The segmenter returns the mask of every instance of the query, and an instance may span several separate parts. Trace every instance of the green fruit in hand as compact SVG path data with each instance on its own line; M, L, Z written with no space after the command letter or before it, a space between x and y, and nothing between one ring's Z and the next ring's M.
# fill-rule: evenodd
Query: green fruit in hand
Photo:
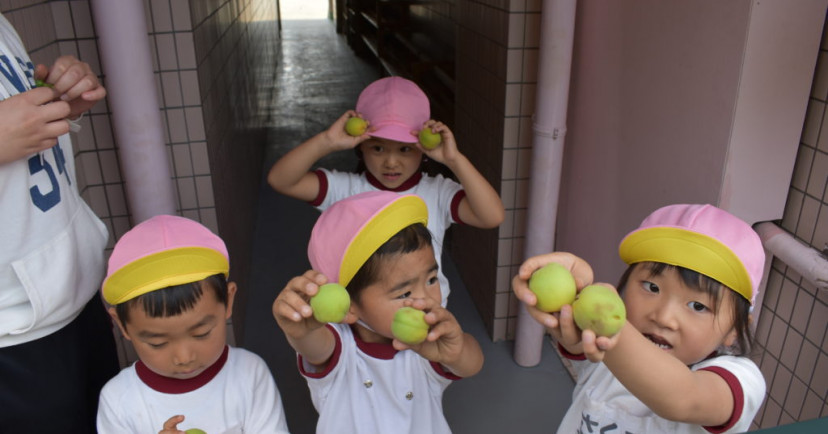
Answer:
M599 285L591 285L582 289L577 298L572 304L574 321L581 330L592 330L599 336L613 336L622 328L626 320L626 310L622 299L614 290L608 287Z
M424 341L428 335L429 327L424 318L426 312L407 306L401 308L395 313L391 327L393 336L398 340L408 345L415 345Z
M430 128L425 128L421 129L418 135L419 141L423 148L431 150L439 146L441 142L441 135L438 133L433 133Z
M346 133L352 136L357 137L361 136L366 132L367 128L367 122L363 119L359 117L352 117L347 120L345 127Z
M330 283L320 286L317 294L311 298L310 305L313 311L314 318L321 323L336 323L340 322L345 318L350 306L350 296L344 287L335 283Z
M192 428L185 431L186 434L206 434L206 432L200 429L196 428Z
M556 312L560 311L561 307L568 304L572 304L576 296L576 284L572 275L568 269L561 265L553 262L533 272L528 282L529 288L537 297L537 301L536 308L545 312Z
M46 87L53 88L54 86L53 84L45 82L45 81L38 79L36 79L35 82L35 86L38 87Z

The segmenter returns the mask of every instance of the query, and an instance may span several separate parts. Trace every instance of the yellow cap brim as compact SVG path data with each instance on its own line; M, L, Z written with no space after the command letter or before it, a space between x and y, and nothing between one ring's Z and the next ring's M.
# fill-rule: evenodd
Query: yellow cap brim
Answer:
M624 263L631 264L642 262L658 262L690 269L712 278L733 290L749 301L752 300L752 286L748 272L740 260L731 249L712 237L674 227L652 227L633 232L623 239L619 247L619 254Z
M413 224L420 223L427 226L428 214L426 206L422 199L413 195L401 197L382 209L365 223L351 241L346 249L339 271L339 283L345 287L358 271L376 250L401 230Z
M149 292L171 286L198 281L216 274L223 274L226 278L229 273L229 264L227 258L221 253L213 249L198 247L184 247L160 252L140 258L122 267L106 279L103 285L103 295L105 300L112 305L119 304Z

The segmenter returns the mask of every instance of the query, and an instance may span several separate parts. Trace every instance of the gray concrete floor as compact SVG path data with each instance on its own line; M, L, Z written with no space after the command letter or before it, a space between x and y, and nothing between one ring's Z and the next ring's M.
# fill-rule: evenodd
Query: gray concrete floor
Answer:
M549 343L544 344L541 363L536 367L523 368L512 360L512 341L492 342L485 330L484 325L450 259L444 258L443 265L453 289L448 306L465 330L474 335L480 343L485 356L484 368L478 375L456 382L444 393L444 412L454 432L483 434L514 433L528 434L554 432L570 401L573 382ZM380 76L374 67L355 56L341 35L337 35L331 22L323 20L284 21L278 59L274 67L276 85L273 90L268 148L264 172L281 155L307 138L325 129L342 113L353 106L361 89ZM313 408L305 381L298 373L294 354L271 315L271 303L288 280L310 268L306 256L306 245L318 212L305 203L274 193L263 179L254 246L251 285L245 321L243 346L261 355L271 368L283 398L289 427L293 433L313 433L318 415ZM319 165L350 171L355 165L354 154L343 152L325 158Z

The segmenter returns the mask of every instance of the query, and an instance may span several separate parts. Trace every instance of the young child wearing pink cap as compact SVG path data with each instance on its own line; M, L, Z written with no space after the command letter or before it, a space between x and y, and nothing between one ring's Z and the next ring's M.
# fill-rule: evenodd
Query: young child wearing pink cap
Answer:
M123 370L106 384L101 393L97 421L98 431L102 433L183 433L183 429L197 428L210 433L288 433L280 394L267 365L257 354L226 345L227 321L230 317L237 288L235 282L228 282L229 258L224 242L201 224L183 217L159 215L142 222L123 235L116 244L109 260L107 276L103 284L103 296L110 305L109 312L125 338L132 343L139 360Z
M278 192L307 202L323 211L339 200L366 191L390 191L421 196L428 206L429 218L428 228L433 236L433 247L439 263L445 232L452 223L459 223L481 228L495 228L504 220L504 209L499 196L489 183L458 149L452 132L445 124L430 119L429 100L423 91L412 81L399 77L386 77L373 82L360 93L355 110L347 111L325 131L317 134L283 156L269 171L268 182ZM324 169L310 170L319 159L333 152L355 148L360 159L360 165L355 174ZM444 165L456 176L458 182L440 175L432 176L423 172L424 156ZM426 126L441 136L442 143L434 149L425 149L418 143L417 132ZM348 118L358 116L368 121L369 128L362 136L354 137L347 134L344 128ZM444 307L450 290L448 281L441 271L439 275Z
M592 269L585 261L569 253L557 252L530 258L522 265L513 281L513 292L526 306L533 318L545 326L556 339L563 354L573 362L578 378L571 405L558 429L558 433L601 432L611 427L614 432L725 433L747 431L764 398L766 386L762 373L748 355L752 338L749 326L751 307L758 291L765 260L764 249L758 236L747 223L720 209L709 205L671 205L656 210L622 240L619 249L621 259L629 265L617 286L627 309L627 323L613 337L598 337L591 331L580 331L574 323L571 306L567 305L554 315L535 309L537 298L528 288L528 280L533 271L553 261L571 269L580 289L593 281Z
M438 265L433 253L429 231L425 227L428 216L425 204L419 196L378 191L358 194L339 201L323 212L314 226L307 252L313 269L291 280L273 303L274 317L298 355L298 367L308 383L314 405L319 414L316 433L451 433L442 409L442 393L454 380L474 375L482 368L483 354L476 339L463 331L454 316L440 305L440 285L437 276ZM319 285L333 281L347 288L352 303L342 323L319 323L308 300L318 292ZM395 312L404 305L423 310L430 330L424 343L409 346L392 337L391 326Z

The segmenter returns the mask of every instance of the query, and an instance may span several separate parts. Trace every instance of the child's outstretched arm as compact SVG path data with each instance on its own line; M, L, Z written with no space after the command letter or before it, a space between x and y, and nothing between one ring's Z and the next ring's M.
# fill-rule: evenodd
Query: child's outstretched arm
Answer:
M504 220L504 208L500 197L491 185L463 154L459 152L452 132L445 124L430 119L424 126L441 135L442 145L430 150L418 146L428 157L447 166L455 175L467 194L460 203L458 213L462 221L472 226L482 228L493 228L499 226Z
M425 341L417 345L409 346L395 339L392 343L396 349L401 350L410 348L425 358L433 362L439 363L457 376L465 378L477 374L482 368L484 357L479 344L474 337L463 331L456 319L448 310L439 305L439 301L427 299L413 299L406 300L405 305L426 311L425 320L431 327Z
M321 158L333 152L341 150L352 149L369 137L368 133L358 137L351 136L346 133L344 127L349 117L358 116L355 111L349 110L337 119L327 130L312 137L280 158L271 168L268 174L268 183L274 190L291 197L306 201L310 201L316 198L319 192L319 183L317 177L309 171L313 164Z
M735 404L733 393L723 377L713 372L705 370L692 370L681 361L658 347L641 334L634 326L627 322L617 336L618 343L603 355L603 361L621 383L634 395L657 414L665 419L705 426L719 426L727 423L733 413Z
M309 363L315 365L324 365L333 353L335 345L335 338L332 332L314 318L312 309L309 303L310 298L318 292L319 286L327 283L327 278L322 274L312 270L307 270L303 275L291 279L275 300L272 307L273 314L278 324L285 334L290 345ZM346 317L346 322L350 319L353 323L351 318Z

